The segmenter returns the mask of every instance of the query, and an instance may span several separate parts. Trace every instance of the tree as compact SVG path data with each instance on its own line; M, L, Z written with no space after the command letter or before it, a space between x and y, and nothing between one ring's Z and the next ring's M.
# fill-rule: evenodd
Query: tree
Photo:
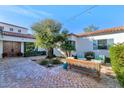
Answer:
M71 43L74 41L69 40L65 40L61 45L62 50L65 51L67 57L70 57L71 56L71 52L74 51L75 51L75 47L74 43Z
M32 28L34 32L34 35L36 39L36 46L43 48L46 48L48 51L48 56L46 57L51 58L54 56L53 53L53 48L59 47L61 43L61 42L65 41L66 37L67 39L67 34L68 32L64 30L62 31L61 32L62 27L61 23L60 23L57 21L50 19L47 19L43 20L34 24L33 24Z
M99 27L98 27L94 25L90 25L84 28L85 33L86 32L92 32L98 30Z

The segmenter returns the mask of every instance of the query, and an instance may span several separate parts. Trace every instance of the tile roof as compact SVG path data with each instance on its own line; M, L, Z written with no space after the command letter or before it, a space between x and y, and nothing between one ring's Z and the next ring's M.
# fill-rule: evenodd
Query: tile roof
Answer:
M34 35L28 34L24 34L12 32L3 31L3 35L9 36L20 37L25 38L36 39L32 36Z
M107 34L120 32L124 32L124 26L119 26L121 27L107 28L109 29L98 30L94 32L89 32L81 34L72 34L74 33L68 34L70 36L83 37L96 35ZM35 39L36 38L32 36L34 35L28 34L24 34L12 32L2 31L4 32L3 35L10 36L20 37L27 38Z
M107 34L115 33L120 32L124 32L124 26L119 26L121 27L108 28L109 29L98 30L93 32L89 32L80 34L69 34L72 35L79 37L83 37L96 35Z
M78 35L73 33L69 33L71 34L68 34L68 36L74 36L78 37Z
M16 27L22 28L27 30L29 29L21 26L18 26L16 25L3 22L0 22L0 23L13 26Z

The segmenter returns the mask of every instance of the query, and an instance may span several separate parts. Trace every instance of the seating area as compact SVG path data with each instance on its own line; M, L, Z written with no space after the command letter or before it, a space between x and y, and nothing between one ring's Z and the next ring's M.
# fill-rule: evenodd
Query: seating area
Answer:
M74 59L72 58L67 58L66 61L68 63L70 70L73 66L75 68L76 66L76 69L80 70L84 73L88 75L91 75L96 78L100 79L100 76L101 64L97 62L93 62L85 60Z
M73 55L74 59L84 60L88 60L92 62L96 62L102 64L106 63L105 62L106 56L104 55L95 55L94 52L88 51L90 52L86 52L83 54L79 54Z
M102 64L105 63L105 56L103 55L99 55L95 57L95 59L90 60L93 62L97 62Z
M66 59L66 63L68 64L67 70L69 67L71 70L72 67L77 69L81 71L81 72L86 74L89 75L90 75L99 79L100 79L100 75L101 65L105 63L105 61L106 57L103 55L95 55L95 53L90 51L88 52L87 52L83 54L78 54L74 56L73 54L73 57L69 57Z

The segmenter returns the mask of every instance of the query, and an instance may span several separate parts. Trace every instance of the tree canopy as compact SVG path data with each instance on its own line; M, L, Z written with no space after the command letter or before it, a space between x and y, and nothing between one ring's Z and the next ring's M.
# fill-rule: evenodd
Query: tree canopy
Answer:
M93 25L90 25L84 28L84 32L91 32L95 31L99 29L100 28L96 26L92 24Z
M62 30L62 24L55 20L52 19L46 19L38 22L37 23L33 24L32 28L34 32L34 35L36 39L36 46L41 47L41 48L45 48L48 49L48 54L49 56L51 55L52 56L52 53L50 53L50 51L52 52L54 47L55 48L55 47L59 47L59 45L61 42L65 41L65 39L67 39L67 33L69 32L66 29ZM49 53L51 54L49 55Z

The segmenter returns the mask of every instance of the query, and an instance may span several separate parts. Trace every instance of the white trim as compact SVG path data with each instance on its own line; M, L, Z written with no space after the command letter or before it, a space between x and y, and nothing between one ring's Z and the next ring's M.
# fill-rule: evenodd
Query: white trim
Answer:
M20 37L8 36L4 36L0 38L2 40L6 41L10 41L23 42L35 42L35 39L25 38Z
M0 58L2 58L3 48L3 41L0 41Z
M21 53L24 53L24 42L21 42Z

